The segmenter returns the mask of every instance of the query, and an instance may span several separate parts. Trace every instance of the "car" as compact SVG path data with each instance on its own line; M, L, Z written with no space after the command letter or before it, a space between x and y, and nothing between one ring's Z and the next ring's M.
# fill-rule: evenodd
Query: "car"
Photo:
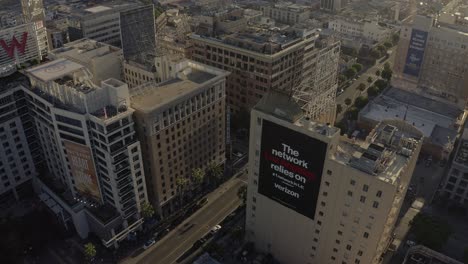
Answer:
M213 233L213 234L217 232L222 228L221 225L216 225L211 229L211 233Z
M406 243L407 246L411 247L416 245L416 242L409 240L407 240Z
M338 95L342 94L345 90L344 89L340 89L337 93Z
M146 241L143 246L143 249L147 250L145 249L147 249L156 243L154 239L149 239L151 240Z
M432 156L429 156L426 160L425 165L426 167L430 167L432 163Z

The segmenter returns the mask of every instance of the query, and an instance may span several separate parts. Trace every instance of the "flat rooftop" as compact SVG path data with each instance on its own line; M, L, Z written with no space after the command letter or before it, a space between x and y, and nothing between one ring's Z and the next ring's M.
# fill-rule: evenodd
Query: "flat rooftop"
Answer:
M132 96L131 101L133 109L134 108L142 111L149 112L182 97L186 96L195 91L205 83L217 77L217 75L197 69L191 68L191 71L183 77L179 77L160 84L150 83L139 87L140 91Z
M372 131L364 141L357 139L349 139L345 137L341 138L336 151L332 158L338 162L379 178L383 181L394 184L418 145L422 141L423 134L415 128L401 121L395 120L380 122L376 128Z
M26 71L29 75L38 79L44 82L52 81L63 77L77 71L85 68L84 66L69 60L65 59L59 59L52 61L27 70Z
M427 98L395 88L391 88L384 93L373 100L359 113L361 119L365 119L372 120L377 122L389 119L398 119L403 120L409 124L414 126L423 133L425 137L432 139L433 143L443 145L447 143L449 137L452 141L457 134L457 130L454 126L458 119L464 112L452 106Z

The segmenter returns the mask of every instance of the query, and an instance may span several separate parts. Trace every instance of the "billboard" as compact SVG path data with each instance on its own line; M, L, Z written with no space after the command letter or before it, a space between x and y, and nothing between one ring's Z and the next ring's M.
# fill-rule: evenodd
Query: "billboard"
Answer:
M313 220L314 218L317 200L319 193L322 173L326 154L327 147L326 143L303 134L289 129L266 120L263 120L258 192L263 195Z
M423 31L415 29L413 29L412 32L406 59L404 68L403 73L409 75L416 77L419 77L420 71L422 64L424 56L424 52L427 42L428 32Z
M99 201L101 196L100 193L98 181L96 174L95 168L90 148L87 146L64 140L64 144L69 162L70 170L75 182L75 186L80 193L84 196Z

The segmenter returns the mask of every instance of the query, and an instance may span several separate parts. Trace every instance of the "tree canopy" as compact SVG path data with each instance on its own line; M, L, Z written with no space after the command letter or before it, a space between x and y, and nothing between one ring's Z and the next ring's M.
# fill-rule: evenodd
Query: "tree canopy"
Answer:
M84 253L87 260L92 260L90 259L94 258L97 253L95 246L91 243L88 243L84 245Z
M141 206L141 212L143 217L146 218L150 218L154 215L155 211L153 207L150 203L147 202L143 202Z
M369 101L367 97L361 96L360 96L356 98L355 101L354 105L359 109L362 109L368 102Z
M356 69L352 67L348 68L345 72L346 73L344 73L348 80L349 79L350 79L354 77L357 73Z
M415 216L411 222L411 232L415 234L417 242L426 246L434 250L439 251L444 245L447 241L452 232L451 228L446 222L428 215L421 213Z

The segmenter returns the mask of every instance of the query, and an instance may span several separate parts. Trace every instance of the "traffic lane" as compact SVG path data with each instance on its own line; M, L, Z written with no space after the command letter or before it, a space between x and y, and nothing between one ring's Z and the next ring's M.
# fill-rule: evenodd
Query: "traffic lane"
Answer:
M195 223L194 227L188 231L180 235L180 228L175 229L161 244L155 246L151 252L140 260L138 263L159 263L163 264L168 263L174 263L176 259L192 246L194 242L202 237L214 226L220 222L236 208L241 202L237 195L237 191L241 186L246 184L241 181L235 181L237 182L223 194L224 195L211 203L200 209L200 212L185 221L180 225L182 226L186 223ZM216 211L215 215L212 214Z

